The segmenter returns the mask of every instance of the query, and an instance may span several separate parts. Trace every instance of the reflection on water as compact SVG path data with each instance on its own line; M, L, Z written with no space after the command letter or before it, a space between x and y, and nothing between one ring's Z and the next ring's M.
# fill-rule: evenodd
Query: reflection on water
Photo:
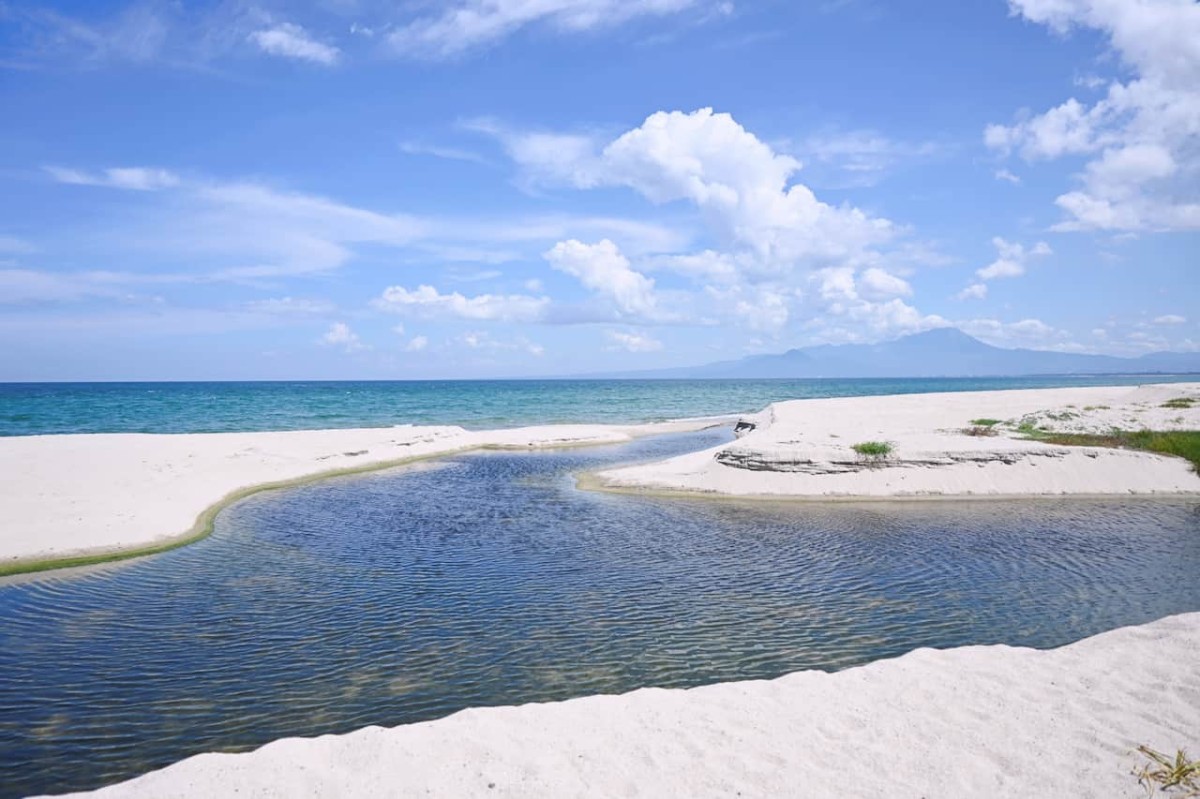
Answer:
M63 577L50 575L0 588L0 795L99 787L199 752L249 748L283 736L343 732L368 724L392 725L442 716L464 707L551 700L648 686L688 686L724 680L770 677L803 668L838 669L921 647L1000 642L1049 648L1118 626L1200 608L1200 503L1192 501L1055 501L833 505L679 500L576 492L569 472L610 462L664 456L724 441L728 432L706 432L595 450L458 456L445 468L402 471L339 480L256 496L221 515L216 535L195 545L136 562Z

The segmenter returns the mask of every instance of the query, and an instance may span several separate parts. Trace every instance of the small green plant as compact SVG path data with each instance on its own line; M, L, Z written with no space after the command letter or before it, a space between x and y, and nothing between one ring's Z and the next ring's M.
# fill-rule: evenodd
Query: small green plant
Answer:
M1156 791L1168 792L1177 797L1200 797L1200 760L1190 760L1182 749L1178 750L1174 759L1147 746L1143 745L1136 750L1150 760L1132 772L1146 789L1148 796L1153 796Z
M988 419L972 419L970 423L978 427L994 427L999 424L1003 420L997 419Z
M1085 406L1083 410L1086 411L1107 410L1110 409L1110 406L1104 405L1088 405L1090 406Z
M891 455L893 448L892 444L888 442L876 441L869 441L853 444L852 448L860 457L874 464L881 462Z
M1168 400L1163 403L1161 407L1171 409L1187 409L1192 408L1196 401L1194 398L1186 397L1180 397Z

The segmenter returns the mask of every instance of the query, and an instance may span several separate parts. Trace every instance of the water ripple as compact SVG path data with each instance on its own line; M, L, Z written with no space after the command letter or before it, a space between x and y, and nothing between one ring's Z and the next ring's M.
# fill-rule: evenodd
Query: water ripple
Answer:
M578 492L568 473L620 460L661 457L717 443L729 434L711 431L595 450L458 456L445 468L418 468L338 480L252 497L221 515L214 536L189 547L123 565L24 580L0 588L0 796L88 788L117 781L201 751L247 749L281 736L344 732L368 724L392 725L442 716L465 707L552 700L652 685L678 687L733 679L766 678L803 668L837 669L927 646L1001 642L1048 648L1108 629L1200 608L1200 502L1139 500L798 505L675 500Z

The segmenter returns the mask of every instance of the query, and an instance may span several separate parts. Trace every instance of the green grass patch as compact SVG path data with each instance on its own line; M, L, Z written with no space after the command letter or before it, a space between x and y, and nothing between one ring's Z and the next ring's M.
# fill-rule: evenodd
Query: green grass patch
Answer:
M1162 403L1161 407L1171 409L1188 409L1194 406L1196 401L1194 398L1186 397L1182 397L1178 398L1174 398Z
M858 443L852 445L852 449L861 457L874 461L879 461L885 459L893 453L893 446L890 442L876 441L867 441Z
M989 418L980 418L978 419L969 420L971 425L977 427L985 427L990 428L1000 424L1002 420Z
M1055 433L1023 425L1018 431L1033 439L1051 444L1074 446L1106 447L1146 451L1185 458L1190 461L1195 471L1200 474L1200 431L1131 431L1113 430L1108 433Z
M1033 438L1037 438L1051 433L1047 428L1037 426L1031 421L1022 421L1017 428L1017 432L1022 435Z

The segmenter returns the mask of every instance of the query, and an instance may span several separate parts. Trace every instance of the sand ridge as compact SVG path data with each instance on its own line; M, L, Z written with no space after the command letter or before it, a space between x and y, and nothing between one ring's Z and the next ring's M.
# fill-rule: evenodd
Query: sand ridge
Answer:
M1058 446L1028 439L1017 430L1025 424L1061 432L1106 432L1114 427L1129 430L1200 429L1200 382L1141 386L995 391L799 400L777 403L739 422L744 433L736 442L650 464L604 470L592 476L598 487L723 495L827 499L850 498L991 497L1070 495L1139 495L1200 493L1200 477L1186 460L1143 452L1095 447ZM874 441L889 442L893 452L884 459L872 460L855 453L853 444ZM994 436L967 435L973 419L1000 419ZM1192 408L1163 407L1170 399L1197 398Z

